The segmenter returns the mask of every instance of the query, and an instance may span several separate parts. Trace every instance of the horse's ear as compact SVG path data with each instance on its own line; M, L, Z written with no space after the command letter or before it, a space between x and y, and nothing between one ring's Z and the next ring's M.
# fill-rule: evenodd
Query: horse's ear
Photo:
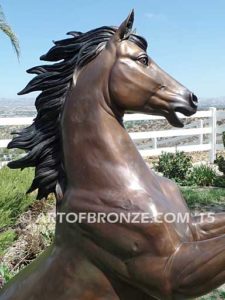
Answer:
M134 9L132 9L132 10L128 16L122 23L119 27L117 31L115 32L114 36L115 40L122 40L128 36L130 32L131 32L134 20Z

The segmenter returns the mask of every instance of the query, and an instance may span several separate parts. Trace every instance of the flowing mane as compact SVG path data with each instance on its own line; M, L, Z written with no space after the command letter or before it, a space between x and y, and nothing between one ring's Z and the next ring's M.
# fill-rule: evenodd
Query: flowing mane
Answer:
M39 59L50 62L58 62L51 65L42 65L30 69L26 72L36 75L18 95L26 94L35 91L41 91L35 102L37 113L32 125L19 132L14 133L17 134L8 145L8 149L15 148L23 149L27 152L25 156L8 164L9 168L18 168L35 167L35 177L30 188L27 192L31 192L38 189L37 199L47 198L50 193L54 193L58 198L62 196L65 189L66 181L66 176L63 165L63 155L61 141L60 119L67 93L70 87L75 69L82 67L96 57L105 46L107 42L115 32L117 28L104 26L84 33L74 31L67 33L73 37L54 42L55 45L44 55ZM147 47L147 43L145 39L132 33L125 38L135 43L145 51Z

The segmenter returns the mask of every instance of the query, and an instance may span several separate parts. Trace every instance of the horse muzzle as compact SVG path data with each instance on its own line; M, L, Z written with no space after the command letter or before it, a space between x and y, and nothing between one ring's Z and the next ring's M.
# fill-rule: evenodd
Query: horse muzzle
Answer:
M173 104L169 113L165 116L171 125L175 126L176 127L183 127L183 123L182 122L177 114L177 112L181 113L186 116L190 116L196 113L198 105L198 99L196 95L190 92L186 92L185 94L181 95L177 98L175 98L175 100Z

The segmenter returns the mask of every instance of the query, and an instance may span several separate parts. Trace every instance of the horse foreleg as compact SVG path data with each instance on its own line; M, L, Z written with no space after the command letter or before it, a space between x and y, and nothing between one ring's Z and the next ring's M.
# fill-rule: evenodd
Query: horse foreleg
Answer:
M189 299L193 297L197 297L207 293L216 288L225 282L225 235L219 237L207 240L188 243L183 243L175 253L175 254L171 256L167 262L166 269L170 275L169 277L171 282L172 296L167 299Z
M196 240L204 240L219 236L225 234L225 213L219 213L215 214L207 213L197 216L196 215L193 219L193 224L195 229L196 235Z

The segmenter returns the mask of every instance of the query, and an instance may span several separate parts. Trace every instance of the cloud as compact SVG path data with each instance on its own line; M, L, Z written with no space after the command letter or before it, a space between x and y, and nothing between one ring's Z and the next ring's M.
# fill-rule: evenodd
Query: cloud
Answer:
M144 14L146 18L150 19L159 20L165 20L166 18L167 17L163 14L159 13L152 13L148 12Z

